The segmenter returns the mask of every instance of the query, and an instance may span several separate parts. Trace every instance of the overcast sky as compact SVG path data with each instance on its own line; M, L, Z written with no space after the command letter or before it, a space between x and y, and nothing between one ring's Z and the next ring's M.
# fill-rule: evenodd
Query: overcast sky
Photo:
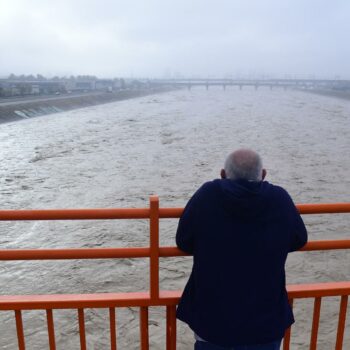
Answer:
M0 0L0 77L12 73L19 74L68 75L89 74L101 77L133 77L196 76L209 77L271 75L283 77L287 74L293 76L341 78L350 78L350 0L344 0L129 0Z

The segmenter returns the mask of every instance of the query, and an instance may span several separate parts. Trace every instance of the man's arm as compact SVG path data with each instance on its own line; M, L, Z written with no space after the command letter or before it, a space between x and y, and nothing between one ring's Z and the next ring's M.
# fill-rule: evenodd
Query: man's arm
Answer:
M308 239L307 232L305 225L297 209L293 203L294 208L295 212L294 219L294 228L292 232L290 251L290 252L299 250L300 249L306 244Z
M176 234L176 244L178 248L189 254L193 254L194 250L194 229L195 225L194 223L196 214L197 206L196 205L199 189L192 197L187 204L185 208L181 217L180 218Z

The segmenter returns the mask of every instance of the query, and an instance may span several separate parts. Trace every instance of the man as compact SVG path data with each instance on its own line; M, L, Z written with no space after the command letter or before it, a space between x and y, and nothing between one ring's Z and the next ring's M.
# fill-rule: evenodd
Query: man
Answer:
M278 350L285 331L294 321L285 286L285 264L288 253L300 249L307 241L307 233L303 222L292 200L286 191L282 188L263 181L266 175L260 156L254 151L247 149L239 149L228 156L221 172L221 178L206 183L200 187L187 204L179 222L176 238L177 246L182 250L193 255L193 269L177 309L177 317L188 324L195 333L195 349L268 350Z

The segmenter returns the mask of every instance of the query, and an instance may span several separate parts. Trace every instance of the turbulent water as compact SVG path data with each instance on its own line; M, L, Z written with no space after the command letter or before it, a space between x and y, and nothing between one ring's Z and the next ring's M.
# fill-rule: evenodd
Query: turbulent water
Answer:
M261 154L268 172L267 180L285 187L297 203L342 202L350 199L350 163L349 156L350 102L296 91L237 89L205 89L198 88L150 96L0 125L0 152L1 156L0 179L0 201L2 209L125 207L147 207L149 194L160 195L161 206L184 206L194 190L204 182L217 177L225 157L230 151L240 147L251 147ZM0 294L115 292L148 290L148 263L147 259L125 260L9 262L0 262ZM148 221L19 222L0 222L0 248L35 248L144 246L148 244ZM288 283L350 280L350 253L345 251L294 253L288 258L287 271ZM311 239L349 238L350 214L304 216ZM78 323L75 310L54 311L57 349L79 349ZM109 327L107 310L86 310L87 343L89 349L108 349ZM119 349L139 349L138 310L131 308L117 309ZM182 289L191 266L191 258L170 258L161 260L161 289ZM322 304L319 337L319 349L326 350L333 348L339 303L337 299L327 297ZM47 348L47 332L44 313L40 311L24 312L24 326L28 349L40 350ZM296 301L295 312L297 321L292 333L292 349L307 349L311 325L312 301ZM165 349L164 308L152 308L150 312L150 349ZM0 349L17 349L13 312L0 312ZM161 225L161 244L173 246L177 220L165 220ZM178 350L192 349L193 337L188 328L178 322ZM350 322L348 322L344 348L350 348Z

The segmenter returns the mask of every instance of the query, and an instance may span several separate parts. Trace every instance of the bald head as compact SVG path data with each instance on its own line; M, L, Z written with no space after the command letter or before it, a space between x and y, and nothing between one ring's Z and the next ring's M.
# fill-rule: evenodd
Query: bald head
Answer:
M224 168L221 173L223 178L228 178L233 180L238 179L243 179L251 181L261 181L265 178L266 173L265 169L263 169L261 157L257 153L252 150L248 149L239 149L230 154L226 159L225 163Z

